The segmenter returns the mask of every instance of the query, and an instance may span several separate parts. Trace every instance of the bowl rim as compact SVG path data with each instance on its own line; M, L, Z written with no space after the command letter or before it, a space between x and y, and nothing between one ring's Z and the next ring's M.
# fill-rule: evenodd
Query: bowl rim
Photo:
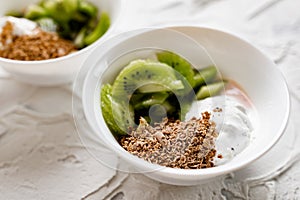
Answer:
M277 67L274 72L278 74L281 80L284 91L284 98L287 103L286 108L280 127L276 132L275 137L258 153L250 156L243 160L243 162L235 163L229 165L225 164L221 165L217 167L201 169L202 170L188 169L178 169L160 166L153 164L137 157L131 154L124 149L117 143L109 142L110 141L108 137L111 133L106 124L102 115L98 113L102 122L103 122L105 126L97 126L100 127L101 136L105 138L101 140L106 144L108 148L116 153L123 159L144 169L152 169L142 173L157 172L163 175L167 175L202 176L216 176L228 173L239 169L258 159L266 153L276 144L283 134L287 126L290 113L290 96L287 84L285 79L281 71ZM181 29L199 29L218 32L234 38L247 45L254 50L261 54L264 58L273 63L274 67L276 66L274 62L262 51L255 46L250 43L247 39L242 38L234 33L217 28L208 26L190 25L185 25L177 24L175 25L167 26L151 27L150 31L157 29L170 29L174 30ZM87 104L86 106L87 101L83 97L83 105L84 113L86 114ZM88 74L85 78L83 88L83 96L85 93L85 89L86 89ZM139 28L132 31L138 31L138 35L148 31L140 31L143 30ZM88 123L91 125L91 118L87 116ZM116 36L123 35L121 33ZM132 36L128 36L127 39L131 37ZM92 71L93 67L89 70ZM96 114L94 109L94 115ZM94 129L94 126L90 126ZM93 54L91 52L90 56ZM107 69L105 67L104 71ZM99 81L96 83L99 84Z
M121 19L121 16L123 12L124 4L124 0L115 0L119 2L117 2L113 3L118 6L117 16L114 23L110 25L109 29L99 38L96 41L89 45L73 53L68 54L57 58L53 58L44 60L36 60L32 61L16 60L0 57L0 61L12 64L32 65L37 65L53 63L59 62L70 59L70 58L84 54L89 51L94 49L108 39L113 36L113 31L115 30Z

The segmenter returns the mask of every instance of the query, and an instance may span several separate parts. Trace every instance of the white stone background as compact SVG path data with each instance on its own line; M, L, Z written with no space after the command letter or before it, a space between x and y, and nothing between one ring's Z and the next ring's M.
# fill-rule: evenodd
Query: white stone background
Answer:
M253 199L274 199L279 200L294 199L300 199L300 138L298 134L300 129L300 79L300 0L163 0L126 0L124 10L117 32L156 25L182 23L211 26L232 32L248 40L261 49L275 62L286 78L290 90L292 107L288 128L281 139L270 152L244 169L204 184L198 186L184 187L167 185L152 180L140 174L130 174L119 172L105 166L93 158L79 140L72 116L72 92L70 84L58 87L41 88L20 83L14 80L8 75L2 72L0 76L0 199L6 200L29 199L61 199L65 200L82 199L88 200L95 199L110 199L114 200L129 199L232 199L236 200ZM95 150L99 155L104 154L114 157L115 156L100 146ZM120 161L118 165L125 164Z

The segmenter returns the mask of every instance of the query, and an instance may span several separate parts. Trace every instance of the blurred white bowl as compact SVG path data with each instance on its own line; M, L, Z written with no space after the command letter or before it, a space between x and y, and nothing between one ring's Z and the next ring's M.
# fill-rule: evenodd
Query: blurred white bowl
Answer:
M76 74L87 56L91 53L93 49L99 45L108 38L110 37L114 30L117 25L120 14L121 16L122 6L122 0L88 0L98 7L100 12L103 11L107 12L109 14L111 21L110 27L106 33L94 43L79 51L59 58L39 61L20 61L2 58L0 56L0 66L4 68L8 72L16 79L24 82L36 85L45 86L50 86L62 84L71 82L75 78ZM9 0L1 3L0 12L0 16L3 16L7 11L20 9L26 8L30 4L35 3L41 0Z
M132 165L140 172L156 180L166 183L178 185L193 185L202 183L206 180L229 173L242 167L256 160L270 149L278 140L285 129L288 119L290 106L288 88L282 75L274 63L256 48L244 40L229 33L214 29L201 27L185 27L169 27L168 30L174 30L168 32L163 29L149 30L138 30L133 33L122 33L123 39L117 38L111 40L104 43L105 49L98 47L87 59L82 67L90 69L85 79L82 96L85 115L88 121L100 143L104 143L108 148L115 152L118 156ZM122 148L113 136L106 125L101 112L99 95L101 86L108 82L112 83L118 72L127 64L129 60L137 57L146 56L138 53L134 54L129 54L122 59L115 63L115 59L131 51L142 48L150 48L167 49L183 55L193 61L196 66L204 66L211 63L211 58L215 62L222 74L226 77L238 82L248 95L257 111L257 114L251 119L254 125L254 130L252 140L247 148L227 163L222 165L207 169L191 170L177 169L162 167L152 164L132 155ZM188 37L179 39L173 31L178 31L178 35L183 34ZM195 41L200 44L200 48L195 45L189 41ZM211 57L207 56L205 50L201 46L205 48Z

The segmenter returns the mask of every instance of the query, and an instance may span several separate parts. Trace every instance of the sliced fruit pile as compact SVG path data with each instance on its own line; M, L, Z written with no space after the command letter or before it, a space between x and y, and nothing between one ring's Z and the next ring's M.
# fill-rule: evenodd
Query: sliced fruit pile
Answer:
M108 84L103 85L101 91L101 107L104 119L108 126L115 136L122 135L126 135L130 129L136 127L139 122L140 117L142 117L152 124L160 121L165 117L176 120L177 119L184 120L185 115L189 110L192 103L195 99L199 100L210 96L217 95L224 87L224 81L219 79L216 67L210 66L199 71L193 68L188 61L176 54L168 51L164 51L156 54L158 61L148 60L136 60L129 63L119 74L112 85Z
M9 16L21 17L29 19L37 22L40 27L46 31L53 31L58 33L62 38L67 39L73 41L78 48L82 48L91 44L103 35L108 29L110 25L110 19L107 13L102 12L99 18L98 13L98 8L91 3L85 0L41 0L39 3L30 5L23 11L18 11L12 10L5 14Z

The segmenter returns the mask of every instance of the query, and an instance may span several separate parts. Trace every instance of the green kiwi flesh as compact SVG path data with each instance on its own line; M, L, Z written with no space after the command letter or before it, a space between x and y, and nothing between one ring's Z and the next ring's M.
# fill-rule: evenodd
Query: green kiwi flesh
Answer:
M102 86L101 91L101 104L102 114L105 121L108 127L115 136L120 135L126 135L129 128L134 126L134 121L132 120L134 117L134 113L131 105L125 106L117 102L113 99L111 94L112 90L112 86L110 84L106 84Z
M224 89L226 82L222 81L218 81L220 82L215 82L201 87L197 93L196 96L198 101L199 100L209 97L214 96L220 93Z
M166 100L169 95L167 92L159 92L157 93L138 94L134 94L132 98L131 99L131 104L133 105L134 109L140 109L147 108L156 104L161 104ZM136 96L141 96L140 98Z
M129 63L119 74L115 80L112 87L112 96L117 99L122 99L127 98L129 99L133 93L137 90L144 93L161 92L171 91L178 90L184 90L184 85L176 76L173 68L163 63L153 61L145 60L136 60Z
M184 76L190 85L190 87L194 87L195 83L194 78L194 73L193 68L189 62L182 57L176 54L169 51L161 51L163 52L158 52L156 55L158 60L163 63L165 63L172 67L183 76Z
M207 67L202 69L195 73L194 79L195 83L194 87L197 87L205 84L210 82L216 78L217 74L217 68L214 66L209 66Z

